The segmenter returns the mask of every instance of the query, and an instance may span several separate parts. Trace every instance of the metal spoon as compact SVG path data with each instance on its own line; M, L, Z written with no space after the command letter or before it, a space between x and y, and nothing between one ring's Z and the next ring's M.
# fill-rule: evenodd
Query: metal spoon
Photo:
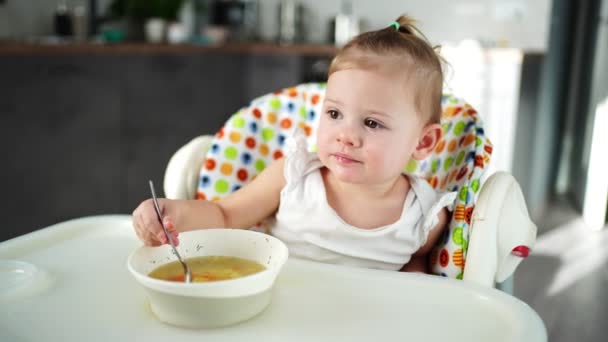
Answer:
M185 279L185 283L191 283L191 274L190 270L188 266L181 257L176 248L171 235L168 231L163 222L161 213L160 209L155 192L153 182L149 179L149 183L152 195L153 201L157 215L157 217L172 248L179 261L182 265L184 269Z

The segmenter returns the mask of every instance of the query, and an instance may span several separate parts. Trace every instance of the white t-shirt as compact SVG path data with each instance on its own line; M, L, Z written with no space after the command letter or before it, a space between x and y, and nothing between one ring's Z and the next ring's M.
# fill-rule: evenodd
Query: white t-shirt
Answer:
M280 204L271 233L288 245L290 255L322 262L370 268L390 270L399 270L426 241L429 231L438 223L438 214L444 206L452 206L456 197L456 192L438 194L425 180L407 174L411 186L405 200L401 217L394 223L374 229L361 229L344 222L327 202L326 193L320 169L323 166L315 153L308 152L305 139L302 134L286 140L284 175L287 182L280 195Z

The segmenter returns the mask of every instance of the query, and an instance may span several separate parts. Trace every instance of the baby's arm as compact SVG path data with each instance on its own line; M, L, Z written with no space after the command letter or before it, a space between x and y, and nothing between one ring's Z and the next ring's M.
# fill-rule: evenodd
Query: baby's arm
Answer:
M245 187L216 202L196 200L176 200L160 199L158 204L162 207L164 225L177 237L177 233L195 229L218 227L241 228L249 228L270 215L278 208L281 190L285 184L285 180L283 172L284 161L282 157L271 164ZM167 242L161 226L158 222L151 200L146 200L139 205L133 213L133 225L138 236L146 245L159 245Z
M416 272L429 273L430 268L429 265L429 255L433 248L437 243L447 226L449 215L447 209L443 208L438 214L438 218L439 220L436 226L432 228L426 242L412 257L409 262L402 267L401 271L406 272Z

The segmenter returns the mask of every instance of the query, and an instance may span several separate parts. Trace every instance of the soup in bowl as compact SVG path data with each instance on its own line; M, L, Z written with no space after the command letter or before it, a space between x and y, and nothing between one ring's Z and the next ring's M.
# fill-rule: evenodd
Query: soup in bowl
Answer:
M288 257L288 250L284 243L274 237L254 231L235 229L206 229L180 233L179 252L191 269L193 283L183 283L183 269L168 245L156 247L142 246L138 248L129 256L127 264L128 268L135 278L146 290L152 311L161 321L174 325L193 328L216 327L233 324L249 319L263 311L269 304L274 283Z

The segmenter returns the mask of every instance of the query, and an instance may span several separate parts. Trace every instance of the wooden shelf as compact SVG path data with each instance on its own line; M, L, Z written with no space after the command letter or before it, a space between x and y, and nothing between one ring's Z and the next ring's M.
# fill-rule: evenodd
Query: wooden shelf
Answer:
M135 43L103 44L84 43L42 44L14 43L0 43L0 56L13 55L49 55L82 54L127 54L131 55L148 54L170 54L223 53L262 54L320 55L332 56L338 51L336 47L329 45L300 44L282 45L271 43L233 43L215 46L208 46L189 44L157 44Z

